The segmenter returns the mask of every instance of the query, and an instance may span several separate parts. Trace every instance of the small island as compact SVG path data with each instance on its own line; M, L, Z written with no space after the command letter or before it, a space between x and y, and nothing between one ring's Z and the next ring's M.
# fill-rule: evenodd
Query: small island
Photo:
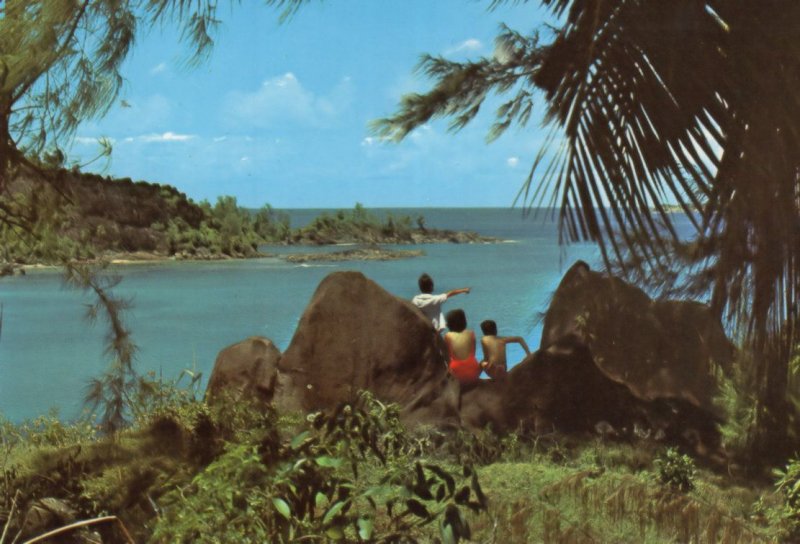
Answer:
M383 248L376 246L365 247L321 253L298 253L285 255L281 257L288 262L302 264L310 262L331 262L352 261L356 260L361 261L389 261L423 256L425 253L421 250L399 250Z
M268 204L257 210L241 207L234 196L220 196L213 205L207 201L196 203L172 186L82 173L74 170L51 170L48 180L33 171L21 171L14 179L10 188L16 199L15 205L36 219L28 230L16 229L6 225L0 227L0 275L22 274L27 267L58 264L64 260L103 261L120 264L166 260L219 260L270 256L262 251L265 246L314 246L352 244L360 246L341 251L279 255L290 262L373 260L392 260L421 256L423 251L388 249L380 245L414 245L436 243L494 243L500 240L475 233L428 228L423 216L394 215L390 213L380 217L357 203L353 209L324 212L303 227L292 227L288 214L274 209Z

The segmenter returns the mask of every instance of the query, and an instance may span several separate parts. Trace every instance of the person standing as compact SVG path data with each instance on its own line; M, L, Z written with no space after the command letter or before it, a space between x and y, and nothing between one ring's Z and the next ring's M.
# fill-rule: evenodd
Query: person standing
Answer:
M462 288L456 289L440 294L433 294L434 288L434 284L433 280L427 273L423 273L418 280L420 294L416 295L412 300L412 304L419 308L422 312L432 323L437 333L446 327L444 317L442 313L442 307L443 303L453 296L470 293L470 288Z

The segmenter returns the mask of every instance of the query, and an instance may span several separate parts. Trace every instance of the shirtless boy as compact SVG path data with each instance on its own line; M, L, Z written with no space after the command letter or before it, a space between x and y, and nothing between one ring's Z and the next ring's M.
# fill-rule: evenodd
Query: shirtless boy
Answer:
M525 351L527 355L531 354L528 346L523 338L517 336L511 337L505 337L497 336L497 324L492 320L487 320L482 322L480 326L483 333L481 340L481 344L485 361L481 361L481 366L489 377L493 379L499 379L505 376L507 372L506 345L512 343L517 343L521 345Z

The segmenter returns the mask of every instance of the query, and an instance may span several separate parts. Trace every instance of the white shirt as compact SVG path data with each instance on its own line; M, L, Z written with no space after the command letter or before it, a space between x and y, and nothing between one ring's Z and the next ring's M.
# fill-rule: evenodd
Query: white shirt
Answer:
M444 317L441 310L442 304L448 299L447 294L441 294L437 295L426 293L422 293L415 296L412 300L412 304L418 307L427 318L430 319L435 329L438 331L446 328Z

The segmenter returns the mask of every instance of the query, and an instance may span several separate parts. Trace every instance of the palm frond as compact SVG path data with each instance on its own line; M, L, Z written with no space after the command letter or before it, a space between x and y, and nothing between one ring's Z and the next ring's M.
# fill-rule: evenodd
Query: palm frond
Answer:
M541 0L560 22L551 41L543 44L536 33L527 38L505 28L501 31L494 57L459 63L424 56L421 67L433 81L430 92L406 97L395 115L375 123L377 133L400 140L419 125L437 117L450 117L452 129L460 129L474 117L487 96L515 91L500 107L487 139L493 139L514 124L524 125L530 117L535 97L543 96L545 123L552 127L545 146L533 157L532 168L515 200L527 209L545 203L558 209L559 241L583 239L597 241L607 265L632 278L654 278L666 292L711 296L711 306L747 342L756 360L755 387L764 407L785 393L788 359L797 342L797 302L800 289L800 96L795 92L800 75L800 4L789 0L764 3L709 0L677 0L670 2ZM694 228L694 241L682 240L673 223L673 214L667 204L677 204ZM493 0L491 9L506 2ZM773 415L782 410L772 403ZM679 261L684 273L674 270Z

